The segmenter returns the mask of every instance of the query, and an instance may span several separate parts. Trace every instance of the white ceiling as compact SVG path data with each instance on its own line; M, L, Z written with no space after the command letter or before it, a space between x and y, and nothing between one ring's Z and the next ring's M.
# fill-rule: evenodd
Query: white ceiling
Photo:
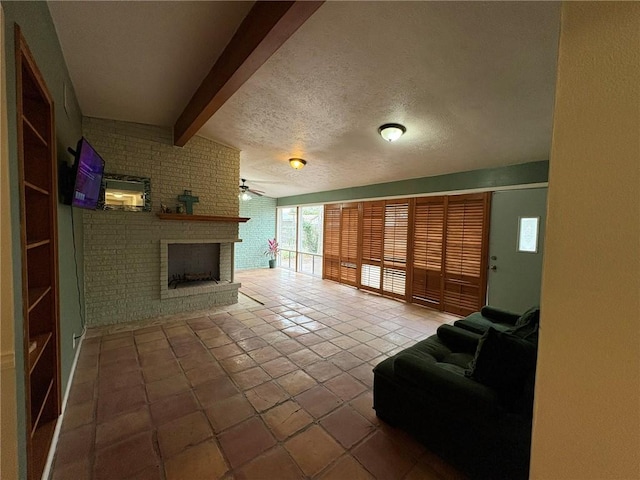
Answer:
M205 125L198 134L241 150L241 173L251 187L264 190L268 196L278 197L548 159L551 135L560 8L556 2L327 2L223 105ZM252 5L248 2L49 2L50 7L83 115L162 125L172 125ZM396 121L407 126L407 133L394 144L385 143L376 132L379 125ZM296 172L286 162L293 155L307 159L308 166Z

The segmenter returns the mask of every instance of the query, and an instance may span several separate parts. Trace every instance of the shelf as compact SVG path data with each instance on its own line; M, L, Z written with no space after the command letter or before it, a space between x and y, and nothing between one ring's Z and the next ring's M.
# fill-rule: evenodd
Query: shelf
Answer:
M26 441L25 478L32 480L40 479L43 474L60 410L60 372L58 288L59 274L57 254L57 175L54 112L52 97L17 24L15 28L15 44L17 116L19 134L17 145L20 194L21 198L20 221L24 231L21 237L23 291L22 296L22 307L25 312L23 341L25 418L23 424Z
M42 189L48 192L54 188L52 178L53 178L52 165L54 160L52 150L42 144L41 137L37 136L36 133L29 129L24 129L24 139L22 145L23 149L24 173L24 182Z
M37 186L31 182L25 181L24 183L25 187L33 190L43 194L45 195L49 195L49 191Z
M29 288L28 295L29 302L28 307L29 312L35 308L38 304L45 296L45 295L51 291L51 286L47 286L45 287L39 287Z
M242 223L246 222L251 219L247 217L217 216L198 215L158 213L157 216L162 220L186 221L193 222L219 222Z
M33 468L33 472L29 478L41 478L34 472L43 472L46 462L52 440L57 422L57 419L53 419L42 425L33 432L31 438L31 452L30 464Z
M25 125L26 126L30 129L32 133L42 144L42 146L46 147L48 146L47 142L41 135L33 124L29 121L27 117L23 115L23 121Z
M51 379L48 386L47 391L44 397L37 416L35 420L32 423L33 427L31 433L32 437L34 436L39 425L40 418L41 418L50 395L51 395L54 383L54 379Z
M29 353L29 373L32 373L40 358L45 348L51 339L53 334L50 332L44 334L38 335L33 338L37 343L36 347L34 351ZM46 395L45 398L46 401Z
M32 242L27 244L27 250L39 247L50 243L50 240L48 239L44 239L46 240L35 241L37 242Z

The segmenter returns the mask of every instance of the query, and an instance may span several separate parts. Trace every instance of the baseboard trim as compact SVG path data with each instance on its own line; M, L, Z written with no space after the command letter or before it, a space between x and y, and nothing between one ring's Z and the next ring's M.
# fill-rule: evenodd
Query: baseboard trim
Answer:
M61 413L57 421L54 433L48 455L44 471L43 470L42 480L46 480L50 478L52 466L64 416L70 391L74 376L79 356L86 333L80 337L71 369L62 404Z

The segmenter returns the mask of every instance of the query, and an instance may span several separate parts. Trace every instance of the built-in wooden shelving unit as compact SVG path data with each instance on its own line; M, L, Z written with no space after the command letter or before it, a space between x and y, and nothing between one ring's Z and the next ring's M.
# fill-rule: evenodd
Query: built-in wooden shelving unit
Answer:
M24 343L27 457L27 473L29 479L41 479L60 410L59 313L58 294L56 164L53 102L43 79L17 24L15 30L18 121L17 125L21 199L21 240L22 258Z
M243 223L247 222L251 218L243 217L221 216L195 215L181 214L161 213L157 213L158 217L163 220L189 221L192 222L220 222Z

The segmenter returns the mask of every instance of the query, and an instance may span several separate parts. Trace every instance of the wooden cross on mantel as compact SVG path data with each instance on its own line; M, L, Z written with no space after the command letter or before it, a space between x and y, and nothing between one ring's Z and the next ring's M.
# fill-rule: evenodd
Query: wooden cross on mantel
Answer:
M193 196L191 190L184 190L183 194L178 196L178 201L185 203L186 211L187 214L192 215L193 213L193 204L199 202L199 197Z

